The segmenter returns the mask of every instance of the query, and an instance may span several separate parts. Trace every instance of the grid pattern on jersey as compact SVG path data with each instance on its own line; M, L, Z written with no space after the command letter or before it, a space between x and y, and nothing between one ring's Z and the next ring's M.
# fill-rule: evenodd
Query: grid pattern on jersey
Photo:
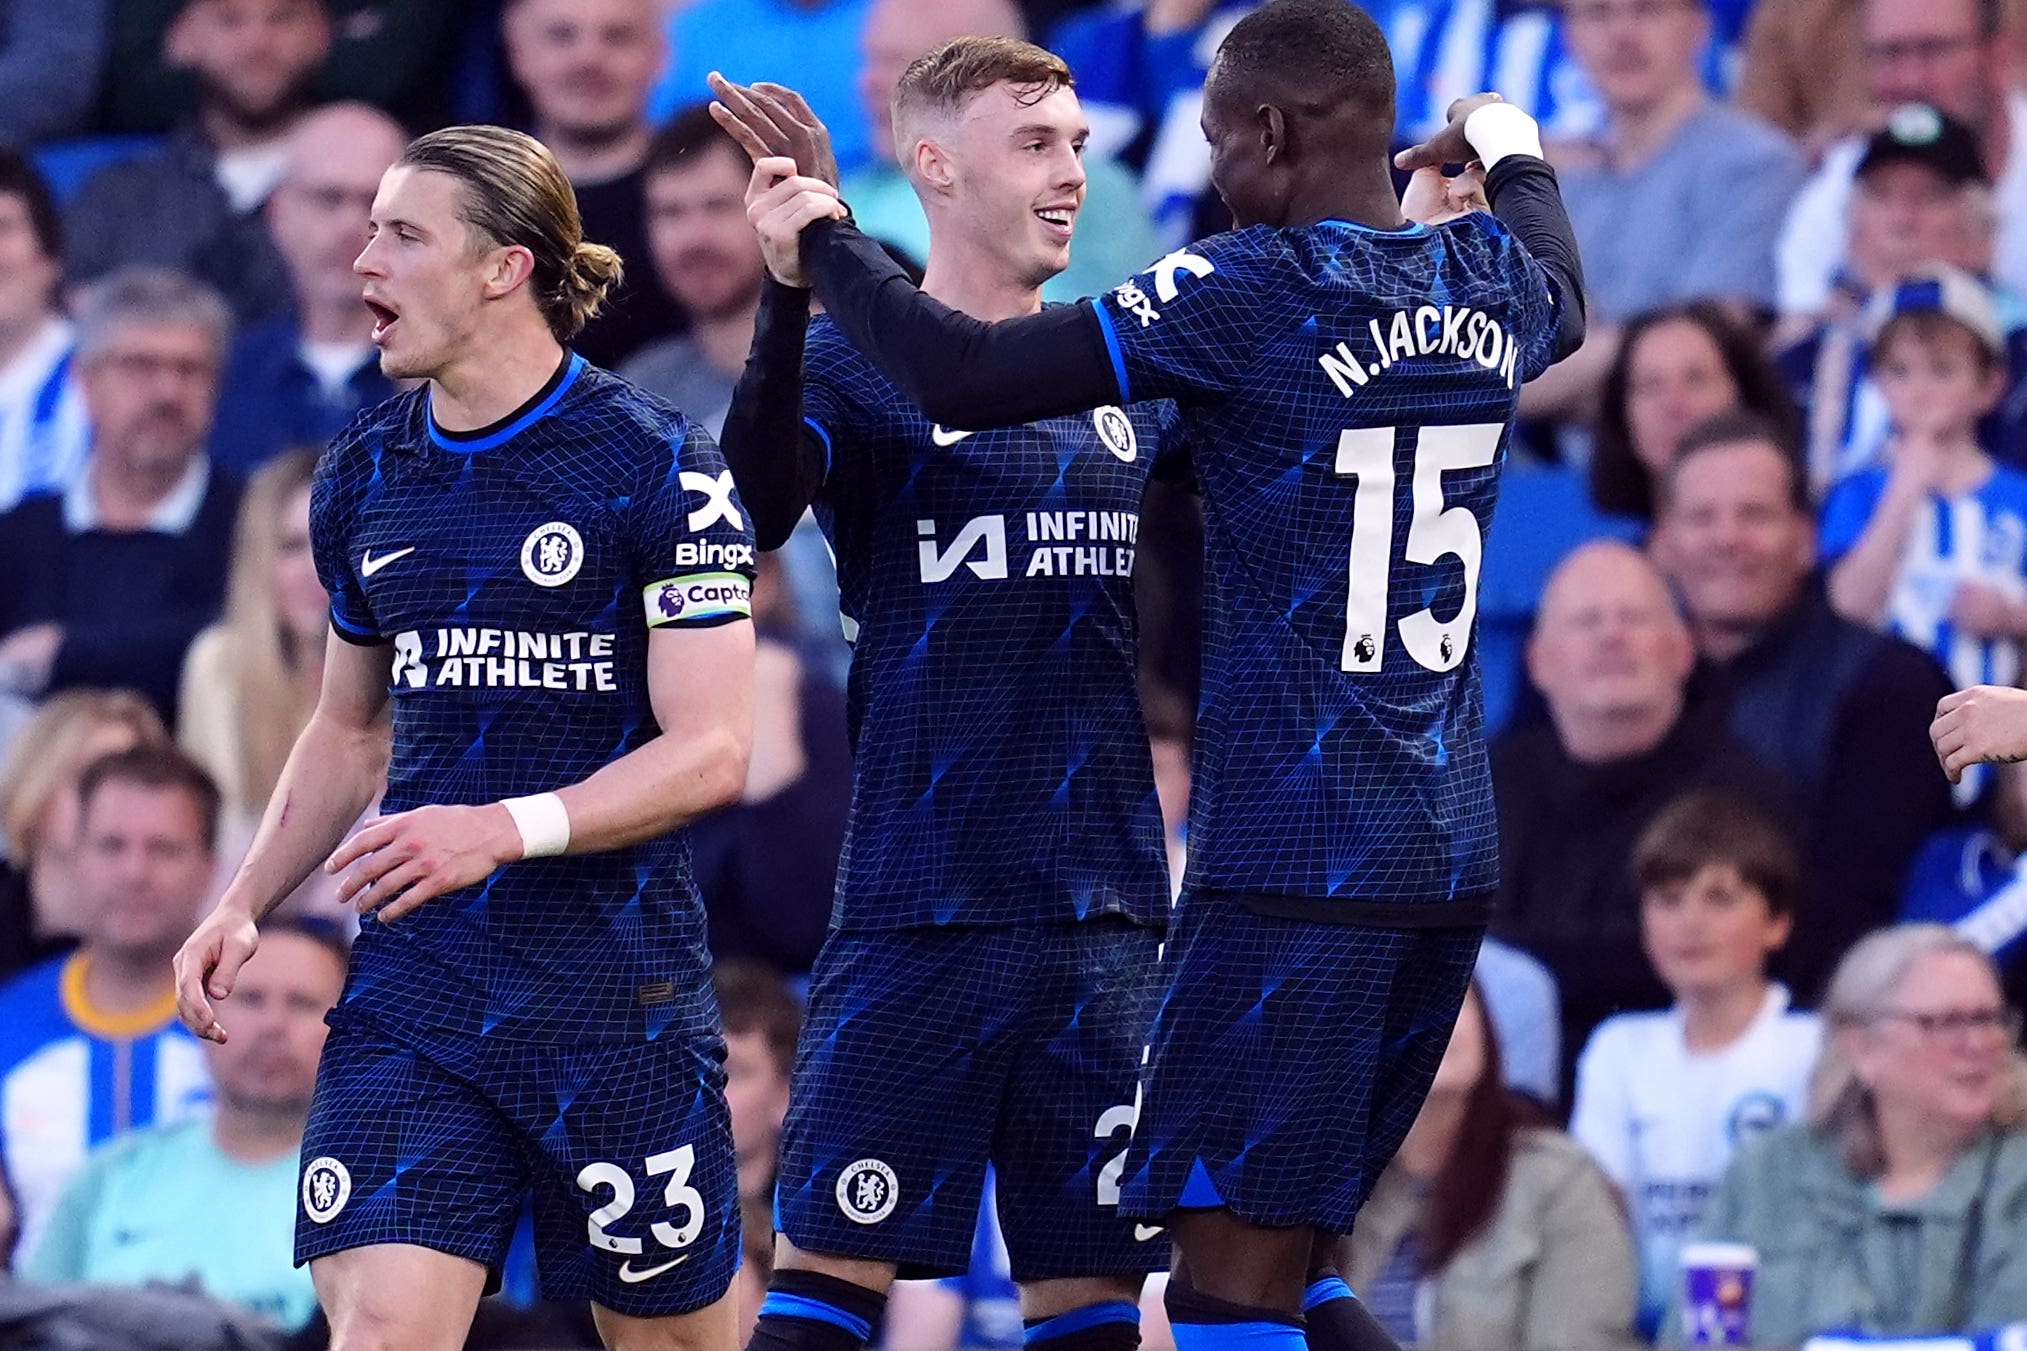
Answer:
M724 1094L723 1044L715 1035L668 1037L655 1042L569 1047L449 1034L407 1041L367 1019L338 1015L326 1045L303 1146L296 1228L296 1262L359 1246L410 1243L485 1263L496 1281L525 1200L532 1191L537 1266L545 1299L590 1300L633 1317L677 1314L708 1306L727 1290L741 1254L736 1167ZM591 1217L625 1198L632 1200L596 1227L612 1241L594 1246ZM342 1203L331 1209L334 1169L343 1169Z
M544 413L462 451L445 448L430 437L425 393L402 395L359 417L323 456L313 488L312 532L319 573L333 598L333 624L355 640L392 642L393 749L383 813L439 803L474 804L555 789L579 780L658 734L646 682L647 625L642 589L675 576L718 575L720 586L752 577L753 542L717 446L671 407L592 367L576 367ZM539 1040L626 1040L709 1028L703 916L691 873L687 835L680 830L623 850L514 863L391 924L367 923L357 943L344 1002L416 1026Z
M1556 312L1547 276L1495 219L1479 213L1451 225L1388 234L1332 221L1289 231L1260 227L1218 236L1170 256L1099 303L1122 389L1129 398L1172 397L1181 404L1206 508L1205 644L1190 822L1189 887L1400 903L1471 896L1497 884L1496 842L1475 662L1462 612L1492 513L1520 384L1547 366ZM1479 463L1442 473L1444 459Z
M969 1267L986 1164L994 1166L998 1210L1015 1280L1144 1273L1167 1265L1165 1239L1140 1240L1113 1202L1149 1022L1158 993L1158 933L1116 917L1090 923L832 934L816 967L783 1139L777 1210L778 1228L804 1250L900 1264L904 1276L959 1275Z
M836 557L847 635L856 637L847 693L856 777L832 923L850 929L1054 922L1119 912L1155 924L1168 910L1162 830L1138 693L1131 571L1140 499L1150 468L1172 439L1172 406L1107 409L972 435L934 426L826 319L817 320L807 343L804 411L829 442L832 458L815 510Z
M1419 1111L1469 985L1482 931L1475 929L1402 929L1297 921L1253 915L1232 900L1183 894L1163 967L1170 984L1154 1025L1143 1112L1127 1152L1121 1212L1156 1222L1180 1208L1223 1207L1256 1226L1308 1225L1345 1234Z

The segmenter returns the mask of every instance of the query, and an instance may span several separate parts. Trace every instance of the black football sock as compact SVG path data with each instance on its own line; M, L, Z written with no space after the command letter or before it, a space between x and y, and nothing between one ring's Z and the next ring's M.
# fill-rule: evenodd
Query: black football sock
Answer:
M1139 1310L1135 1302L1119 1299L1090 1304L1050 1318L1027 1319L1024 1323L1024 1351L1136 1351L1140 1343Z
M807 1270L777 1270L771 1281L746 1351L860 1351L871 1339L886 1305L886 1295L831 1276Z
M1399 1346L1340 1276L1329 1272L1314 1273L1304 1293L1304 1310L1308 1351L1400 1351Z

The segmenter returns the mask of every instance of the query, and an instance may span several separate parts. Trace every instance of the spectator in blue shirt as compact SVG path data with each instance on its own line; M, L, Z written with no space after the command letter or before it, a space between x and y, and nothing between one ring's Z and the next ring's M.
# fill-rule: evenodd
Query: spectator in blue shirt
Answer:
M1771 309L1774 293L1774 246L1784 211L1802 181L1804 165L1793 143L1769 124L1710 97L1697 64L1709 39L1712 19L1704 0L1571 0L1565 11L1571 47L1603 99L1607 115L1597 138L1558 160L1566 201L1584 255L1586 285L1596 311L1615 320L1670 302L1711 296Z
M288 445L323 445L358 411L394 394L395 386L382 374L370 338L374 318L360 301L361 283L351 267L365 240L369 213L382 173L395 162L408 139L400 127L384 114L363 104L340 104L310 115L292 142L287 173L266 207L271 230L287 266L294 304L291 313L253 325L240 333L227 367L222 398L211 441L212 462L246 477Z
M1821 538L1832 602L1846 617L1896 634L1928 650L1946 667L1956 687L2018 683L2027 631L2027 473L1996 462L1979 441L1978 425L2003 388L2003 339L1987 287L1959 269L1939 268L1915 274L1875 299L1871 364L1893 424L1882 464L1847 477L1834 488L1825 504ZM1959 789L1975 792L1986 776L1967 772Z
M194 926L212 881L219 796L207 775L179 752L165 747L138 747L102 758L86 769L80 785L82 808L78 878L82 943L75 953L31 969L0 988L0 1160L18 1209L22 1252L33 1252L61 1191L92 1149L128 1128L181 1119L209 1099L210 1083L200 1044L178 1021L171 960Z
M264 924L260 947L235 984L230 1040L205 1047L215 1093L212 1112L129 1132L94 1153L65 1188L21 1273L29 1279L54 1284L136 1285L193 1282L208 1294L246 1307L288 1329L302 1326L317 1308L310 1272L291 1261L300 1146L327 1028L323 1019L343 987L348 953L341 931L334 926L281 918ZM220 1223L220 1202L230 1207L230 1223Z
M1796 146L1774 126L1712 97L1700 69L1714 21L1707 0L1570 0L1563 11L1570 47L1603 103L1605 117L1594 135L1556 148L1556 162L1570 216L1583 255L1591 318L1585 345L1578 355L1532 385L1522 404L1524 415L1562 421L1582 418L1593 405L1624 335L1622 327L1636 313L1696 299L1720 300L1742 310L1771 309L1775 289L1774 248L1788 204L1803 183L1805 166Z

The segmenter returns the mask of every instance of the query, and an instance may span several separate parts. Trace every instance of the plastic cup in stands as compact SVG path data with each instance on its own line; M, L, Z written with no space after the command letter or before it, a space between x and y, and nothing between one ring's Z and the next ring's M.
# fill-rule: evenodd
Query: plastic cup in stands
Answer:
M1752 1246L1738 1243L1693 1243L1681 1249L1683 1341L1690 1345L1743 1346L1749 1345L1752 1290L1759 1254Z

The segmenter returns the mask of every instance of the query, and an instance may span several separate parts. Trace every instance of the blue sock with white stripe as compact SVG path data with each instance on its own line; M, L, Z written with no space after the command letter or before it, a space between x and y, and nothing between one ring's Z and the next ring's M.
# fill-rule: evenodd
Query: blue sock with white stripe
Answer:
M1135 1303L1122 1299L1087 1305L1053 1317L1026 1320L1024 1324L1024 1351L1136 1351L1140 1343L1139 1310Z
M1303 1303L1308 1351L1400 1351L1398 1345L1343 1279L1334 1273L1320 1273L1313 1278L1305 1290Z
M870 1341L884 1311L888 1296L844 1280L808 1270L778 1270L771 1281L746 1351L858 1351Z
M1204 1294L1172 1279L1164 1295L1177 1351L1307 1351L1302 1318L1279 1310L1242 1306Z

